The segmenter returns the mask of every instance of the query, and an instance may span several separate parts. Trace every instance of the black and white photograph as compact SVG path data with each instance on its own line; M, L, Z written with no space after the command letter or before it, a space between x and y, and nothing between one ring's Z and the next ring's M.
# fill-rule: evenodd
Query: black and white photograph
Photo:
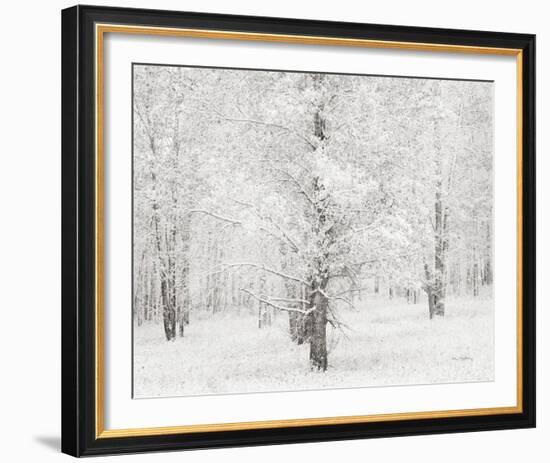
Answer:
M3 7L2 121L2 299L2 462L57 463L88 456L107 463L122 455L147 463L336 463L355 460L378 463L458 463L543 461L549 447L550 415L549 307L550 247L550 132L540 118L550 121L550 30L544 2L526 1L505 9L497 0L458 2L444 9L437 0L373 2L340 1L100 0L85 5L63 0L4 3Z
M489 81L243 69L212 68L134 63L132 67L133 95L133 394L137 398L493 381L494 377L493 222L493 83Z

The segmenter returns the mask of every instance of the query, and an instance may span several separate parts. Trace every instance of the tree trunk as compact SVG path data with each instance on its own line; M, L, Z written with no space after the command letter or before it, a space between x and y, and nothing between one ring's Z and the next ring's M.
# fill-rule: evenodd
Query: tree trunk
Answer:
M168 342L175 339L176 335L176 314L170 297L167 279L161 279L161 294L163 310L163 318L165 335Z
M182 275L182 279L183 281L180 298L181 299L179 309L179 332L180 338L184 336L185 325L189 325L190 299L189 290L189 273L188 264L186 263L183 270Z
M305 316L298 312L288 312L289 322L289 334L292 342L301 345L308 341L306 330ZM286 297L289 299L304 299L303 286L295 281L285 280L284 285L286 293ZM293 254L285 243L280 244L280 252L282 256L281 265L282 270L285 272L293 266ZM307 309L306 304L295 302L290 302L287 306L294 308L305 310Z
M427 294L429 310L429 318L432 319L434 315L434 296L432 292L428 290Z
M262 311L263 303L260 301L258 301L258 328L261 329L262 327Z
M291 339L294 342L299 345L301 345L309 341L312 333L313 320L311 314L307 315L302 314L297 312L289 312L289 327Z
M473 265L472 273L473 291L473 296L476 296L475 297L479 295L479 279L480 281L479 274L479 266L477 261L475 261Z
M258 328L263 328L266 324L266 315L267 309L266 305L262 302L258 300ZM266 294L266 276L264 272L260 272L258 275L257 286L257 290L261 298L265 298Z
M184 336L185 325L189 325L189 315L191 308L190 285L189 265L190 231L191 224L189 219L186 219L182 228L181 234L182 248L181 280L179 300L179 318L178 322L179 326L179 332L180 338Z
M328 301L325 291L328 284L329 274L329 253L333 240L331 232L334 226L334 222L327 227L330 222L327 207L331 200L327 194L324 186L319 177L314 177L312 184L314 207L314 222L313 229L317 235L318 251L314 261L314 274L311 279L312 283L310 297L310 309L314 310L305 317L305 332L309 335L310 351L310 366L312 370L326 371L328 366L327 342L326 327L327 323ZM327 138L326 131L326 121L324 113L324 104L320 103L316 108L313 119L314 127L314 135L317 141L318 147L323 146ZM325 76L315 75L313 84L315 89L321 89Z
M300 315L302 315L297 312L288 312L289 320L289 331L291 340L299 345L303 344L304 340L301 334L301 330L299 325L301 324Z
M172 266L170 258L164 258L161 243L161 239L159 227L159 222L156 202L153 205L154 214L155 232L156 243L160 265L160 293L162 308L165 335L168 342L172 340L176 337L176 319L175 298L175 289L172 285L176 282L171 277ZM168 242L164 244L168 247Z
M445 316L446 278L446 257L448 244L447 237L447 220L448 214L446 209L443 205L442 198L442 183L439 179L437 182L436 194L434 207L435 211L435 239L434 276L432 294L432 300L433 308L430 309L431 319L434 316Z
M311 306L316 309L307 317L311 319L310 354L310 363L311 369L321 371L326 371L328 366L326 334L327 316L328 302L327 298L319 291L315 291L315 286L311 299Z

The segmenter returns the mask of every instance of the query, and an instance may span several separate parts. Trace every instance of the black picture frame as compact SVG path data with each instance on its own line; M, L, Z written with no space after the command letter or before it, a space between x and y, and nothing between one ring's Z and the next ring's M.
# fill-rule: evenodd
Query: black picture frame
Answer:
M530 34L473 31L257 17L88 6L76 6L62 11L62 451L73 456L279 444L365 438L535 427L535 228L535 36ZM160 434L144 436L97 437L96 368L95 306L96 288L95 143L96 121L94 28L97 23L260 33L481 47L490 47L521 50L522 56L522 212L522 252L523 256L521 350L523 360L522 379L522 412L481 416L457 416L372 422L316 425L176 434Z

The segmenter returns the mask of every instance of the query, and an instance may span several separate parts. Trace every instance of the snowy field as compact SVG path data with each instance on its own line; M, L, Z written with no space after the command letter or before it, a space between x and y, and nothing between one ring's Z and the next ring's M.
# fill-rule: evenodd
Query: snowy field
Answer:
M445 318L429 320L425 300L413 305L399 299L394 300L365 298L359 311L341 311L341 318L349 327L345 336L328 328L329 369L324 373L309 371L309 344L298 346L291 342L288 333L288 319L286 314L278 313L271 327L258 329L256 315L222 313L202 320L199 313L192 314L191 323L186 329L184 338L177 337L174 342L166 342L161 324L147 323L134 328L134 398L296 390L458 382L492 381L494 377L494 336L492 299L476 298L448 299Z

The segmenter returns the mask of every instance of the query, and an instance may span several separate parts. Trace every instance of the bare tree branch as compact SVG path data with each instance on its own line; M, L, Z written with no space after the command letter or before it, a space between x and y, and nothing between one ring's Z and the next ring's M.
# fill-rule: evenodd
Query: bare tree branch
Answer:
M317 293L321 294L328 299L335 300L341 300L345 302L351 307L355 310L357 310L353 303L349 300L345 298L340 295L331 295L319 288L318 288L313 292L319 292Z
M295 136L305 142L312 150L316 150L316 145L309 140L304 136L297 132L287 127L277 123L270 122L251 119L245 118L233 118L224 116L218 113L219 118L223 120L231 122L246 123L268 127L278 128L279 129L287 132Z
M346 330L351 331L353 330L348 325L343 322L339 320L334 311L329 305L328 309L330 316L327 320L328 323L335 329L339 330L342 334L344 338L349 340L349 336L347 335Z
M241 225L243 223L242 222L231 218L225 217L207 210L203 209L192 209L188 210L188 214L195 213L199 213L207 215L217 219L237 225Z
M275 301L290 302L302 303L309 304L310 302L304 299L296 298L286 298L269 296L270 299Z
M345 294L351 293L364 291L368 291L369 289L370 288L363 287L361 288L351 288L347 290L340 292L334 295L333 296L333 297L337 297L341 296Z
M253 297L259 301L264 303L276 309L289 312L295 312L300 313L304 315L307 315L311 313L316 310L316 307L307 310L303 310L295 308L281 306L272 302L268 299L258 296L247 289L241 288L240 290L248 294Z
M317 205L315 201L313 200L304 187L291 173L283 169L279 168L275 166L271 163L271 168L274 170L283 174L298 187L299 192L310 202L312 206L316 207Z
M291 280L296 281L305 285L309 285L309 283L301 278L291 275L285 273L277 270L269 268L262 264L251 263L247 262L241 263L223 263L218 265L225 267L251 267L266 271L266 272L274 274L286 279L290 279Z

